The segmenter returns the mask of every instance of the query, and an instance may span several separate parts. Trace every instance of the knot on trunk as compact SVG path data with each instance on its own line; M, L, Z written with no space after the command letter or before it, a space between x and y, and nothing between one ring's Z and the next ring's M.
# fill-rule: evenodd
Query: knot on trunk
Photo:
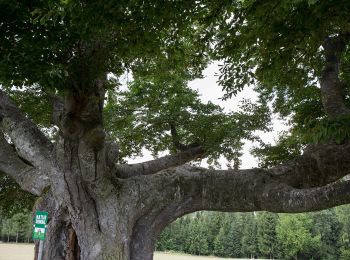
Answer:
M102 149L104 145L105 135L105 133L101 126L99 126L88 130L84 135L83 139L86 144L91 148L98 151Z
M112 168L114 164L118 160L119 152L119 146L117 143L113 142L106 142L105 147L106 145L106 162L109 167Z

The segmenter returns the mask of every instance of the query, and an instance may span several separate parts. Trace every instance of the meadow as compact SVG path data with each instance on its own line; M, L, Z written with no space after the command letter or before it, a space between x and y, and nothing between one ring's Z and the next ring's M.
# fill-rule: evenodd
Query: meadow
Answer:
M0 243L0 260L33 260L34 250L34 244L22 244L8 243ZM231 260L228 258L207 257L205 256L194 256L182 254L172 253L156 252L153 260L221 260L223 259L227 260Z

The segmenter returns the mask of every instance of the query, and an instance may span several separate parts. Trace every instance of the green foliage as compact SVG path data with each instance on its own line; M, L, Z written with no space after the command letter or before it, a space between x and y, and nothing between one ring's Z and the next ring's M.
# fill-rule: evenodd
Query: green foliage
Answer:
M163 231L158 239L158 242L156 246L156 250L161 251L176 251L183 252L187 250L189 246L186 242L185 244L184 241L188 241L188 232L191 230L189 229L190 219L188 218L182 218L177 221L173 223L167 228Z
M223 244L223 245L225 249L225 256L233 257L238 258L242 256L242 244L241 240L243 229L242 217L238 215L229 222L231 222L228 231L227 236Z
M350 251L350 213L350 205L345 205L336 208L317 212L298 214L278 214L266 212L244 213L233 213L201 212L188 215L179 219L164 229L157 242L157 250L166 251L176 251L193 254L215 255L222 257L242 258L315 259L347 259ZM204 245L200 249L200 243Z
M202 145L205 149L210 163L214 163L222 155L231 161L233 167L238 167L243 140L258 140L254 130L267 130L270 119L268 104L272 103L271 110L283 117L288 117L291 129L288 134L282 134L277 146L263 145L254 151L260 158L262 167L269 167L297 157L308 143L333 142L340 143L349 138L349 118L327 119L322 104L318 83L324 63L321 45L325 37L350 33L350 1L346 0L218 1L140 1L85 1L81 0L47 1L20 1L0 0L0 25L0 85L30 118L42 128L50 128L50 95L64 96L69 90L81 93L94 89L96 81L111 73L118 77L129 70L134 80L124 89L118 88L118 82L109 80L104 112L106 129L111 137L119 142L121 148L120 159L141 153L144 147L156 154L163 151L177 152L179 146ZM237 256L250 255L275 256L276 244L281 245L281 257L327 258L331 255L346 259L350 254L350 229L347 208L342 208L333 213L309 215L281 215L278 220L275 215L264 213L248 217L238 215L234 217L199 214L188 216L182 221L176 222L161 235L157 248L164 250L176 250L205 255L213 252L225 256ZM226 98L236 94L245 87L253 87L260 95L256 105L244 100L239 110L227 113L220 107L211 103L201 103L197 92L188 88L188 82L201 76L201 72L213 57L223 61L219 81L227 93ZM19 212L20 208L31 207L34 197L21 192L10 178L1 175L0 186L1 215L8 214L2 228L9 236L24 226L15 219L10 221L9 216ZM341 79L350 84L350 47L341 56ZM344 89L345 103L350 105L349 84Z
M227 228L221 227L217 236L215 239L214 244L214 251L215 255L220 256L225 256L226 252L226 248L224 246L224 242L226 241L227 237L227 231L226 233Z
M211 22L217 22L217 27L213 27L217 42L216 55L220 58L225 59L225 63L222 69L221 83L228 92L228 96L235 94L247 85L260 83L263 88L270 93L275 92L277 99L287 96L293 97L296 92L315 86L316 78L320 73L323 63L320 46L326 36L343 32L348 32L350 21L347 14L350 8L349 2L345 0L337 1L310 1L304 0L298 1L284 0L282 1L232 1L216 2L212 8L212 12L217 12L211 16Z
M122 68L140 58L154 56L162 51L161 46L176 45L178 37L187 34L192 20L189 15L193 18L199 13L198 8L192 2L184 1L154 1L145 3L144 1L52 1L16 2L3 0L0 4L1 16L4 23L0 32L3 40L0 62L0 82L5 85L28 86L37 84L46 89L61 89L68 88L85 89L91 86L92 81L107 72L121 73Z
M227 257L236 257L236 258L241 256L241 251L242 243L241 245L242 225L242 217L238 214L232 215L226 214L223 220L226 221L222 223L220 230L214 242L214 254L218 256Z
M16 182L8 176L4 174L0 173L0 216L8 218L24 210L32 210L36 197L33 195L20 189L20 188Z
M350 138L350 117L340 117L334 120L324 119L319 121L311 120L308 123L308 127L304 129L301 129L303 138L305 139L305 142L320 143L326 143L332 141L339 144ZM309 130L306 133L305 129Z
M196 215L193 220L193 221L190 222L189 229L189 235L191 239L192 240L187 240L189 243L188 247L188 251L190 254L199 255L208 255L208 242L206 236L206 228L202 223L202 219L200 215Z
M339 248L340 250L340 237L341 233L342 225L338 218L334 209L331 209L326 211L316 212L312 214L313 222L313 231L314 235L320 236L321 245L319 250L320 254L325 256L325 258L334 259L334 258L338 259L340 256Z
M289 160L293 159L301 154L303 146L304 146L296 134L290 134L282 133L278 140L277 144L273 145L267 144L261 144L260 147L255 147L252 151L253 154L259 158L259 166L265 168L272 167Z
M312 236L311 230L313 223L312 219L310 215L304 214L292 215L282 214L276 228L277 237L279 242L282 253L285 257L289 259L295 257L293 256L308 258L306 259L311 259L318 256L314 253L320 249L321 243L321 239L319 235Z
M337 217L339 221L342 225L340 226L342 227L341 232L339 239L340 245L340 259L347 259L347 258L350 254L350 208L347 206L340 206L335 209Z
M144 146L155 154L161 151L168 150L172 152L176 152L176 144L187 146L195 144L203 146L208 156L209 162L214 162L222 155L230 161L237 161L243 144L242 139L254 140L259 139L253 134L253 130L267 130L267 124L270 120L268 108L263 104L253 104L246 100L241 104L240 111L225 113L222 108L209 102L205 104L200 101L198 93L187 86L189 76L180 72L175 74L169 73L144 77L136 77L125 92L120 90L117 94L110 92L105 111L106 127L109 132L121 145L121 157L140 154Z
M266 168L274 166L295 158L302 153L307 144L316 144L333 142L334 143L339 144L343 143L350 138L350 118L342 116L332 120L327 118L317 119L310 117L302 124L295 124L289 132L281 133L280 137L275 145L265 144L260 144L260 146L253 149L252 153L259 158L259 166Z
M17 213L10 217L6 217L5 215L0 214L0 240L7 242L13 241L18 242L29 242L31 238L32 234L33 226L33 217L30 211L26 210Z
M49 95L44 92L40 91L40 87L30 89L24 90L14 90L8 91L13 101L18 105L21 110L25 111L28 116L42 129L46 128L51 127L51 123L52 106L50 103L50 99Z
M205 235L207 239L208 243L208 251L212 253L215 249L215 241L220 231L222 224L226 218L226 214L218 214L215 212L206 212L206 213L202 215L203 219L203 223L206 227L206 231Z
M1 232L2 236L6 236L7 238L7 242L9 242L10 238L10 236L14 236L15 235L13 221L12 223L10 219L2 219L1 228Z
M241 240L242 242L242 255L245 256L249 256L249 258L256 258L254 257L258 255L259 250L258 249L258 245L259 245L257 237L257 221L255 216L254 213L245 213L243 216L243 221L244 223L243 228L243 232Z
M303 147L308 143L317 143L333 141L340 143L349 138L349 126L348 119L340 118L334 121L329 121L326 117L322 104L319 83L322 71L325 65L322 44L326 37L333 37L337 35L348 35L350 26L350 20L347 14L350 9L350 2L345 0L315 1L302 0L294 1L290 0L276 1L251 1L223 1L211 3L207 24L214 24L209 34L216 38L214 56L225 61L221 68L220 83L226 92L226 99L248 87L253 88L259 93L260 100L271 103L273 112L288 119L291 130L288 139L284 138L274 147L263 145L260 152L263 166L268 167L282 161L287 161L300 153L299 147ZM341 56L340 78L347 83L343 87L345 102L349 106L350 60L349 47Z
M264 257L272 258L276 257L277 253L277 247L276 249L277 239L276 230L276 226L278 222L278 215L276 214L267 212L263 212L263 213L258 214L257 224L257 236L259 251Z

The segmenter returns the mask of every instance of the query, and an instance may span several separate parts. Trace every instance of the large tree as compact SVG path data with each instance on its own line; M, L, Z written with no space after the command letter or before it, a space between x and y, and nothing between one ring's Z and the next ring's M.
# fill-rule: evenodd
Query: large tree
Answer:
M15 180L22 189L39 196L35 208L49 212L48 233L44 259L152 259L155 241L163 228L182 215L199 210L236 211L304 212L322 209L350 202L350 182L343 179L350 170L349 117L349 70L350 4L348 0L218 1L140 1L37 0L17 1L1 0L0 5L0 85L0 171ZM204 104L199 101L198 94L188 88L187 82L201 75L201 71L211 57L223 60L220 81L229 97L245 87L254 86L260 97L256 105L245 101L239 111L226 113L219 107L210 103ZM267 130L269 101L273 112L290 117L291 133L284 135L276 147L265 145L255 152L261 156L263 168L238 170L240 152L244 139L257 140L254 130ZM231 162L234 169L224 170L206 169L193 166L188 162L207 157L214 165L221 154ZM125 164L124 157L141 153L144 147L156 154L168 150L169 155L138 164ZM133 79L126 90L118 87L114 79L127 71L132 72Z

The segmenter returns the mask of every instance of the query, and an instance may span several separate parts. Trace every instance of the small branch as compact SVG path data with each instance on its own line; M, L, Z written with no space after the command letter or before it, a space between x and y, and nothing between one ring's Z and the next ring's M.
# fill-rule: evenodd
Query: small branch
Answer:
M0 171L12 177L21 187L23 189L31 193L36 195L40 195L45 187L49 186L49 181L47 176L41 172L40 172L32 166L27 164L22 160L18 157L15 151L11 145L7 143L7 142L0 131Z
M188 162L198 158L204 154L204 149L200 146L190 148L185 151L180 152L174 155L170 155L166 156L153 160L141 163L135 164L116 165L115 168L116 176L120 178L128 178L140 175L147 175L154 174L162 170L181 165Z
M174 146L175 149L179 151L185 151L191 148L199 147L200 145L198 142L194 142L186 145L180 142L180 138L178 135L178 131L177 133L176 127L173 123L169 123L170 127L171 136L172 138L172 142Z
M170 125L170 131L172 139L173 144L176 149L181 151L185 149L185 146L184 145L180 143L179 138L175 125L172 123L168 124Z
M323 106L325 111L329 118L334 119L340 116L350 115L350 109L345 105L344 100L344 87L343 84L345 83L340 81L339 74L341 62L341 55L344 51L349 40L349 35L340 35L333 38L327 37L322 45L324 49L325 61L326 63L322 73L322 76L320 81L322 100Z
M0 89L0 125L5 132L10 136L20 156L27 160L36 167L40 169L46 169L48 164L51 160L51 155L53 148L52 144L36 126L36 125L23 115L16 106L4 92Z

